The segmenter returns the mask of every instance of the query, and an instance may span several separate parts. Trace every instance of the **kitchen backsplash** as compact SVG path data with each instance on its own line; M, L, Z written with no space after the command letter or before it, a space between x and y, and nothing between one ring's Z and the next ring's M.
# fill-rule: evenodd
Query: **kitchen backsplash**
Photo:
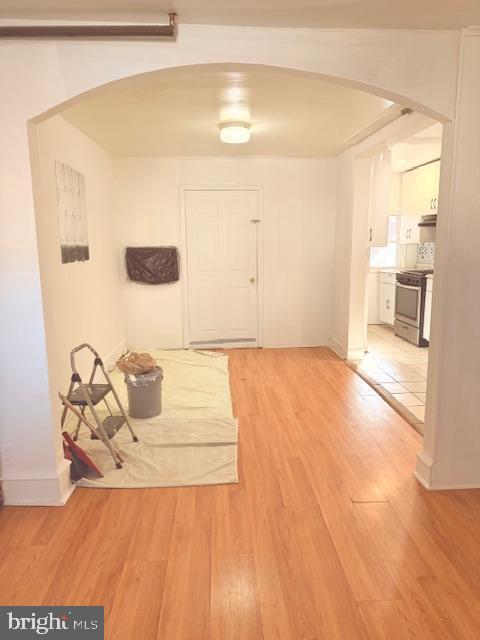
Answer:
M417 264L428 265L434 266L435 260L435 243L421 243L417 245Z

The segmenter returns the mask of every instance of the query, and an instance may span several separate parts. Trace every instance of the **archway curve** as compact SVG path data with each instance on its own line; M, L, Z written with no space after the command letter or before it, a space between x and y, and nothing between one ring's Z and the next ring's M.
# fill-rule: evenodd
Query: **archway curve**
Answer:
M107 93L114 87L130 86L144 79L159 76L163 78L170 76L174 78L182 72L200 71L204 70L222 72L247 72L251 70L263 70L295 76L313 77L321 81L337 84L367 93L402 105L429 117L442 123L450 121L447 117L437 112L427 105L421 104L408 96L395 92L364 82L350 78L293 67L287 67L280 65L271 65L252 63L234 63L228 62L220 63L211 63L189 64L169 66L151 71L136 73L102 84L73 96L29 120L33 124L38 124L85 100Z

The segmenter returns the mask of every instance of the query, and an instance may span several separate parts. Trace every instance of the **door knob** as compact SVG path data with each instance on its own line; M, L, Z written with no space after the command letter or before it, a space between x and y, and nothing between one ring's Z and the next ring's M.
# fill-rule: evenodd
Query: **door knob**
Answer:
M253 277L250 277L250 283L254 283L255 281L255 277L251 276Z

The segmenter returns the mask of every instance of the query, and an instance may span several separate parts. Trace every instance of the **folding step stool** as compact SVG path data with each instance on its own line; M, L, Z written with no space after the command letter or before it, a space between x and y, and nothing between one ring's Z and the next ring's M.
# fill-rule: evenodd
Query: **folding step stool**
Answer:
M82 422L91 430L91 437L102 441L109 450L118 469L122 467L122 460L115 447L110 441L125 423L132 435L133 441L137 442L138 438L135 433L127 415L124 410L117 393L99 355L91 345L83 343L71 351L70 357L72 373L70 386L66 397L59 394L64 406L61 421L62 429L69 409L76 415L78 420L73 439L77 440ZM94 362L92 371L87 384L83 383L75 364L75 354L85 348L89 349L94 354ZM121 415L113 415L106 400L106 395L112 392ZM102 400L105 404L110 415L101 421L94 407ZM97 366L101 369L107 383L100 384L94 382ZM92 426L85 416L87 406L97 426Z

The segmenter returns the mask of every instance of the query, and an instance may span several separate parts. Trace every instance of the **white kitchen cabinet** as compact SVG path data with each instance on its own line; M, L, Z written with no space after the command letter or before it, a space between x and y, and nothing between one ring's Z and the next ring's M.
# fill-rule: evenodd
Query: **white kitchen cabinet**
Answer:
M399 240L400 244L415 244L419 243L420 239L420 229L418 225L420 221L420 217L404 215L402 215L400 221L400 229Z
M417 168L403 173L402 176L402 194L401 199L402 213L405 217L412 216L419 216L423 206L423 188L421 172Z
M431 214L437 212L440 168L440 161L436 161L419 167L402 174L402 196L401 200L402 210L402 216L400 228L400 244L411 244L420 242L420 231L418 225L423 215Z
M431 195L431 213L437 213L438 205L438 201L440 178L440 161L436 162L430 164L432 165L426 165L431 167L432 176L431 181L432 187L430 195Z
M416 193L418 199L414 202L415 208L411 213L415 215L425 215L433 213L437 211L439 185L440 167L440 161L435 161L417 168L410 173L415 174L415 179L418 183L418 189Z
M379 320L382 322L393 326L394 322L395 306L396 273L390 273L380 272L379 277L379 293L378 297L379 301Z
M426 340L430 340L430 334L431 316L432 306L433 284L433 278L427 276L427 281L425 299L424 325L423 332L423 336Z
M439 180L440 174L440 161L435 161L403 173L402 176L402 213L407 216L411 216L418 217L436 212L438 203Z
M372 247L382 247L387 245L388 239L388 217L390 213L391 159L391 152L388 150L385 151L371 159L370 180L369 215L369 230L368 245Z
M396 277L397 271L393 269L386 269L388 270L383 270L379 271L379 281L380 283L391 284L395 285L396 283Z

